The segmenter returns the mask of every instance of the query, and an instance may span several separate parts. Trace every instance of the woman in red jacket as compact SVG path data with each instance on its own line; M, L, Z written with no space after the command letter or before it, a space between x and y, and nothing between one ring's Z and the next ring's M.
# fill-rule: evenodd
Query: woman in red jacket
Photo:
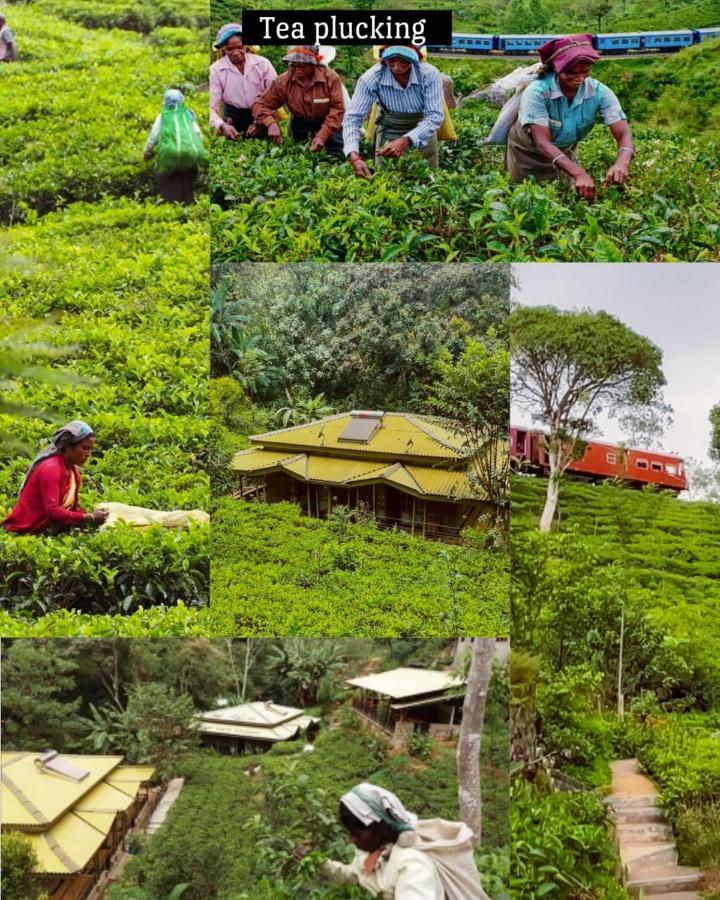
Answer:
M2 525L8 532L36 534L51 531L60 531L84 524L103 524L109 513L99 510L87 512L78 507L79 490L81 482L79 467L89 459L95 443L95 434L87 423L75 420L60 428L53 436L52 443L35 458L22 483L17 503Z

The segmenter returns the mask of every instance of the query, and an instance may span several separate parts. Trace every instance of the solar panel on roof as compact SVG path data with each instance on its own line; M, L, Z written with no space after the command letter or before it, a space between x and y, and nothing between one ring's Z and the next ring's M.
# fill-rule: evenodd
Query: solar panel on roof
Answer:
M76 782L80 782L90 774L89 770L83 769L59 758L57 751L50 751L40 756L36 757L34 761L36 766L43 772L49 772L66 777Z
M345 441L363 443L367 443L372 437L381 425L383 414L382 412L361 412L357 413L353 412L349 422L338 437L338 441Z

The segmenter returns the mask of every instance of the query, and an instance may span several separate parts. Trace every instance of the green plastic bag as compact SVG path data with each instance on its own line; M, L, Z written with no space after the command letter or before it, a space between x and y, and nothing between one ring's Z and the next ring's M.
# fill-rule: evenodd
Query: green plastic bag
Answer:
M163 108L161 112L161 121L156 168L159 175L167 175L191 170L207 162L207 152L204 146L201 135L197 133L194 127L194 116L183 104L173 108Z

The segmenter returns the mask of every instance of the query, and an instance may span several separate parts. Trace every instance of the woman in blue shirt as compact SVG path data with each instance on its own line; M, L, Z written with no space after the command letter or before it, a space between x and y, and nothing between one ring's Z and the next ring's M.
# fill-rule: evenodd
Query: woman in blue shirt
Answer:
M361 128L375 102L379 111L374 151L376 166L388 158L397 158L410 150L417 150L433 169L438 167L438 146L436 133L444 119L442 75L435 67L423 61L422 50L412 46L385 46L380 49L380 62L360 77L343 121L344 152L358 177L371 178L371 171L359 151Z
M563 179L572 182L578 194L591 202L595 198L595 181L577 162L576 152L577 144L588 135L598 119L608 126L618 146L616 159L606 174L605 185L626 183L634 146L626 117L615 94L607 87L590 76L591 67L601 57L592 46L590 34L581 34L550 40L538 50L543 64L538 79L527 87L522 96L518 118L510 130L505 157L506 167L512 179L519 182L532 175L538 181Z

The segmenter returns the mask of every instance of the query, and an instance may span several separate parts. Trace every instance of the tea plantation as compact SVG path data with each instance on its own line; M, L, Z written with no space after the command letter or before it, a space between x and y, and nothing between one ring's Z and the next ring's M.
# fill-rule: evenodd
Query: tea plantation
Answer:
M720 259L720 156L717 145L717 74L720 70L720 46L693 48L670 58L599 63L596 75L617 90L629 111L638 151L627 190L601 187L605 172L614 158L614 143L607 129L598 127L580 147L580 159L600 186L596 202L590 205L562 184L511 183L504 173L502 150L483 143L498 111L481 102L470 101L452 113L459 134L457 144L441 143L441 169L429 174L423 162L406 157L390 164L368 182L356 179L347 163L337 163L286 143L280 149L261 141L213 142L212 190L212 233L216 257L231 261L278 259L338 261L404 260L629 261L679 260L706 261ZM456 76L456 90L466 93L506 72L513 62L431 60ZM353 60L348 85L362 67ZM673 115L678 96L682 102Z
M97 433L97 450L85 468L81 502L87 510L106 500L161 509L208 508L208 480L203 467L206 443L207 320L205 299L208 293L207 204L203 199L187 208L164 205L155 200L152 167L141 158L145 139L168 86L183 88L191 106L207 61L196 28L206 22L200 7L124 2L75 5L50 2L6 7L19 47L20 61L4 67L0 90L0 217L6 226L0 235L0 336L22 364L1 387L8 414L0 417L0 431L12 436L0 466L0 519L11 509L30 460L59 424L78 417L89 421ZM4 635L197 633L208 593L208 529L137 531L121 527L105 531L80 529L61 536L16 536L0 531L0 602ZM115 25L149 33L106 30ZM154 11L142 27L137 15Z

